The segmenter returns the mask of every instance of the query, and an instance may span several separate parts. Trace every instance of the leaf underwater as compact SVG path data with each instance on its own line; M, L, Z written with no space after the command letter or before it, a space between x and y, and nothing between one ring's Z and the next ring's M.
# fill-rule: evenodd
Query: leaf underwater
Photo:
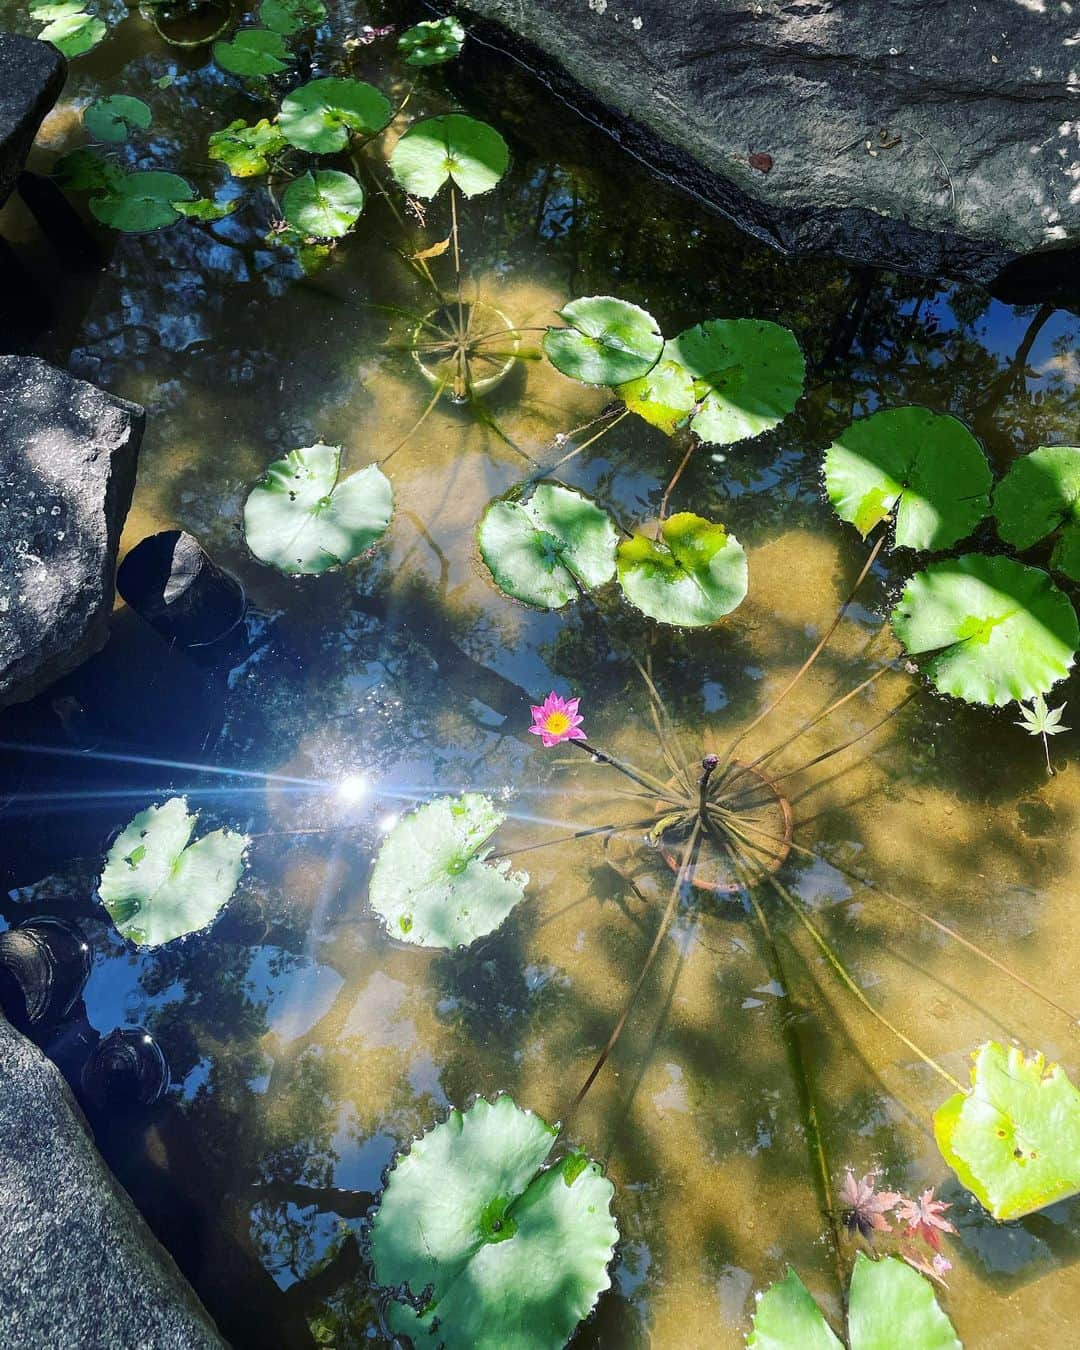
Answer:
M946 549L969 535L988 510L992 473L981 446L965 425L953 417L937 415L923 407L913 406L881 410L850 424L824 454L826 494L840 518L854 525L864 537L889 516L895 516L895 541L897 546L923 550Z
M580 589L591 590L614 578L617 532L608 514L583 494L556 484L540 483L526 500L497 499L488 506L479 524L477 535L480 554L500 591L537 608L558 609L580 596Z
M747 557L740 543L723 526L686 511L667 518L662 525L660 542L642 533L619 543L617 555L618 580L626 598L646 615L662 623L685 627L703 627L716 623L740 604L748 591Z
M1027 1058L1019 1047L986 1042L973 1055L972 1092L952 1096L934 1114L934 1133L943 1156L962 1182L998 1221L1018 1218L1080 1193L1080 1094L1059 1065L1047 1064L1041 1052Z
M432 1300L419 1315L406 1304L392 1304L389 1317L395 1331L409 1335L417 1346L461 1350L560 1350L611 1283L608 1269L619 1233L610 1208L615 1189L596 1163L574 1153L544 1168L559 1131L503 1094L490 1103L481 1097L466 1112L452 1110L447 1120L429 1131L395 1161L371 1223L371 1250L376 1282L394 1290L404 1285L418 1301L430 1288Z
M141 946L158 946L207 927L229 900L243 871L247 836L220 829L190 843L198 818L188 813L186 799L177 796L137 814L110 847L98 887L99 895L121 935Z
M938 690L970 702L997 706L1047 693L1071 669L1080 637L1075 610L1067 596L1054 585L1047 573L1002 556L970 554L934 563L910 579L890 618L895 634L910 655L923 657L922 669Z
M459 797L439 797L404 816L385 837L374 863L369 884L369 901L394 938L416 945L451 949L466 946L498 928L523 897L529 873L511 870L508 858L489 864L485 845L507 816L481 793L466 793Z
M948 1350L963 1350L950 1321L938 1304L931 1283L901 1259L894 1257L872 1260L860 1251L856 1255L849 1288L848 1331L850 1350ZM842 1342L834 1334L817 1305L796 1272L790 1267L786 1276L759 1296L747 1342L747 1350L843 1350Z

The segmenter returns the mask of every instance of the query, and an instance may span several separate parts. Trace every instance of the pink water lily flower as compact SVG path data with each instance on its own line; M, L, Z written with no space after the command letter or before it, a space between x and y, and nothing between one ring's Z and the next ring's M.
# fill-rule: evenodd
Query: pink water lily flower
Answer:
M580 728L583 718L578 714L579 698L564 700L553 690L541 705L533 705L531 709L533 724L529 729L531 733L540 736L544 747L551 747L565 741L586 739L584 731Z

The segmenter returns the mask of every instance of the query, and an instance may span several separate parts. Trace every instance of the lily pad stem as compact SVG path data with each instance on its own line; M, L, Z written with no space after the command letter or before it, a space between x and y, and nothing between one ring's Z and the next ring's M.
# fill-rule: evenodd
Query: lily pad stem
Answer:
M639 785L664 795L670 795L670 788L659 779L645 771L628 764L601 750L585 740L577 739L571 743L587 753L597 761L611 766Z
M616 823L588 828L565 834L558 835L551 839L489 855L485 861L491 862L517 856L521 854L566 842L597 835L609 835L641 829L654 824L655 816L643 820L620 824Z
M689 463L699 443L695 437L691 437L689 445L682 459L668 483L661 498L655 532L655 539L660 542L663 523L666 516L669 499L671 494Z
M547 475L553 474L556 470L599 440L631 414L630 410L626 409L598 432L566 454L547 470L542 471Z

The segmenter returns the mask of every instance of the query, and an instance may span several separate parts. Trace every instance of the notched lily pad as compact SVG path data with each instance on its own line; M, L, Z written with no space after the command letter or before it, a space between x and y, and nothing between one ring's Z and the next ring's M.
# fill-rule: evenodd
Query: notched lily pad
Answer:
M123 143L134 130L144 130L150 127L152 120L151 108L140 99L124 95L115 95L96 100L86 107L83 114L83 123L89 134L99 141L109 143Z
M401 819L388 834L378 852L369 883L369 900L393 937L421 946L451 948L466 946L498 928L523 897L529 874L511 870L508 858L489 863L487 843L506 817L489 798L480 793L467 793L458 798L441 797L423 805Z
M509 150L501 135L489 125L462 114L451 114L426 119L414 124L399 140L390 157L390 168L399 185L408 193L424 198L433 198L447 182L453 181L466 197L486 193L495 187L507 170L509 163Z
M239 30L231 41L216 41L212 49L215 62L225 70L243 77L266 76L284 71L295 59L280 33L260 28L244 28Z
M287 143L279 127L265 118L250 126L241 119L235 120L222 130L211 134L208 140L208 154L210 159L223 163L233 177L244 178L262 175L269 170L269 158L281 152Z
M270 465L263 480L254 486L245 503L243 517L246 542L255 556L289 574L317 574L350 561L372 546L384 534L393 512L391 484L376 464L369 465L338 483L341 448L320 444L292 451L285 458Z
M687 512L668 517L663 523L659 541L642 533L618 544L617 566L620 585L628 600L649 617L675 626L698 627L714 624L739 605L748 591L747 557L738 540L721 525Z
M198 818L188 812L185 798L173 797L136 815L111 846L97 890L120 934L139 945L157 946L208 926L230 898L243 870L247 836L220 829L190 843Z
M306 172L289 184L283 195L282 208L286 221L302 236L317 239L335 239L343 237L351 230L362 212L365 200L363 189L357 180L348 174L334 170L320 169Z
M885 409L853 422L826 451L824 463L825 483L829 499L840 518L854 525L864 537L876 526L895 513L895 541L898 546L926 550L946 549L969 535L988 510L992 476L983 450L968 428L952 416L938 415L921 406Z
M452 1110L448 1119L425 1134L394 1164L371 1224L371 1251L377 1283L427 1301L420 1313L403 1303L391 1309L390 1321L396 1330L408 1333L418 1348L453 1350L561 1350L610 1282L608 1268L619 1233L610 1209L614 1189L597 1164L575 1153L544 1169L558 1130L503 1095L491 1103L481 1098L465 1112Z
M1020 1048L988 1041L973 1054L972 1092L955 1094L934 1113L934 1131L941 1153L961 1181L999 1221L1016 1219L1080 1192L1080 1094L1059 1065L1047 1063L1040 1052L1027 1059Z
M182 215L176 203L193 200L196 196L194 188L184 179L175 174L158 171L137 171L111 179L106 183L106 195L92 198L89 203L90 212L101 222L121 231L131 233L146 233L175 223Z
M1026 701L1045 693L1070 671L1080 639L1076 614L1067 596L1056 587L1046 573L1005 557L970 554L932 564L911 578L890 618L894 631L909 655L922 658L922 669L938 690L973 703L1001 706L1013 700Z
M607 582L614 576L617 533L609 516L597 504L580 493L555 484L540 483L526 500L498 499L489 505L478 527L478 549L497 586L507 594L538 608L558 609L578 597L581 589L590 590Z
M645 375L656 363L665 345L657 322L646 310L629 302L611 296L593 296L572 300L558 313L568 326L561 328L548 328L542 340L543 350L551 364L563 374L584 384L619 386Z
M286 141L297 148L316 154L337 153L347 146L350 134L373 135L384 127L390 119L390 104L383 94L372 85L355 79L327 77L313 80L290 92L282 102L278 123Z
M1023 550L1052 535L1056 537L1049 565L1076 582L1080 582L1080 447L1044 446L1015 461L995 491L993 506L999 534L1012 547Z

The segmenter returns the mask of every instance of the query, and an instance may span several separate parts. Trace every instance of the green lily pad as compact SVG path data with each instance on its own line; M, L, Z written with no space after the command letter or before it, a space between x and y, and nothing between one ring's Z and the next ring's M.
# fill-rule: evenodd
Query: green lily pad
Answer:
M950 1321L939 1305L930 1282L905 1262L895 1257L873 1260L858 1251L849 1287L848 1340L852 1350L963 1350ZM842 1350L842 1345L795 1271L790 1267L786 1277L759 1296L751 1332L747 1339L748 1350Z
M108 31L107 26L102 20L87 12L79 0L70 0L66 3L37 5L30 10L30 17L47 24L38 35L41 40L51 43L69 60L84 54L100 43Z
M1015 461L995 491L993 507L999 535L1014 548L1026 549L1056 532L1057 537L1049 565L1080 583L1080 448L1063 446L1049 447L1044 446Z
M146 130L152 123L152 113L150 107L140 99L123 95L116 95L96 100L83 111L83 123L87 130L96 140L111 143L123 143L134 130Z
M430 1300L419 1318L406 1307L397 1324L404 1323L417 1346L461 1350L561 1350L610 1282L608 1268L619 1233L610 1209L614 1189L595 1162L575 1153L542 1170L558 1131L504 1095L490 1103L482 1098L463 1113L453 1109L447 1121L426 1133L394 1165L372 1221L371 1246L376 1282L396 1290L403 1285L417 1301L430 1290Z
M611 296L592 296L573 300L557 313L568 324L564 329L548 328L542 340L542 347L549 361L562 373L584 384L619 386L647 374L657 362L664 347L658 324L651 314L638 306Z
M221 203L209 198L197 198L191 201L178 201L173 203L174 209L183 217L204 222L211 222L223 219L233 213L238 205L238 200L234 199Z
M609 581L615 575L616 530L608 514L583 494L557 485L540 483L527 500L496 500L487 507L478 529L479 551L497 586L507 594L538 608L558 609L579 596L579 588L592 589Z
M66 154L55 162L51 175L60 186L77 191L105 189L111 193L126 175L125 170L112 160L87 147L81 147Z
M694 378L681 362L671 343L665 343L660 358L649 372L639 378L617 386L614 391L631 411L669 436L688 423L696 402Z
M446 16L440 19L421 22L407 29L398 39L398 51L404 55L405 64L412 66L428 66L444 63L458 56L463 48L466 36L464 28L454 16Z
M111 845L98 886L99 895L121 935L141 946L157 946L208 926L230 898L243 870L247 836L220 829L190 843L198 818L188 812L185 798L175 797L138 814Z
M281 34L268 29L254 28L245 28L239 30L231 41L216 41L212 49L215 62L224 70L243 77L265 76L282 72L295 60Z
M938 690L970 702L1000 706L1014 700L1026 701L1046 692L1070 670L1080 638L1074 607L1045 572L1002 557L969 554L932 564L910 579L891 617L894 632L910 655L926 657L921 667Z
M967 536L987 513L992 476L983 450L968 428L952 416L938 415L925 408L914 406L882 410L852 423L826 451L824 463L825 483L829 499L840 518L854 525L864 537L895 511L895 541L898 546L926 550L946 549Z
M286 141L297 148L316 154L334 153L343 150L348 143L350 134L373 135L384 127L390 119L390 104L383 94L371 85L355 79L326 77L313 80L292 91L283 100L278 122Z
M232 176L242 178L258 176L268 172L269 158L277 154L284 148L286 141L277 125L264 118L251 126L239 118L221 131L212 133L208 140L208 154L210 159L224 163Z
M196 195L193 187L184 179L175 174L157 171L139 171L127 174L109 183L106 195L92 198L89 203L90 212L103 223L124 232L145 233L173 224L181 217L175 203L192 200Z
M390 157L390 168L399 185L413 196L432 199L449 180L455 183L467 198L493 190L509 166L509 150L501 135L493 127L462 114L451 114L426 119L413 125L399 140Z
M934 1131L941 1153L961 1181L999 1221L1016 1219L1080 1192L1080 1094L1058 1064L1048 1065L1040 1052L1027 1059L1020 1048L988 1041L973 1054L972 1092L954 1094L934 1114Z
M302 235L313 239L333 239L342 237L350 231L363 210L365 193L357 180L349 175L335 170L318 169L313 172L309 171L291 182L283 195L282 208L286 221Z
M372 870L369 889L370 902L394 937L420 946L451 948L466 946L498 928L523 897L528 873L511 871L509 860L487 863L487 842L506 816L483 794L467 793L459 798L439 797L401 818L384 840Z
M660 541L641 533L619 544L617 556L618 580L627 599L645 614L659 622L686 627L711 626L742 603L748 588L746 555L738 540L721 526L689 512L673 515L663 522Z
M769 321L749 319L709 320L678 335L665 345L664 361L681 366L686 376L679 378L666 369L662 387L636 389L632 394L638 402L654 401L671 412L693 413L689 424L701 441L723 446L757 436L775 427L794 409L802 392L806 365L796 339L788 329Z
M254 486L245 503L243 516L246 541L253 555L289 574L318 574L353 559L373 545L386 530L393 511L391 483L376 465L369 465L339 483L340 448L319 444L293 451L270 465L263 480Z
M259 20L266 29L284 35L291 35L316 26L326 18L327 11L321 0L262 0L258 12Z

